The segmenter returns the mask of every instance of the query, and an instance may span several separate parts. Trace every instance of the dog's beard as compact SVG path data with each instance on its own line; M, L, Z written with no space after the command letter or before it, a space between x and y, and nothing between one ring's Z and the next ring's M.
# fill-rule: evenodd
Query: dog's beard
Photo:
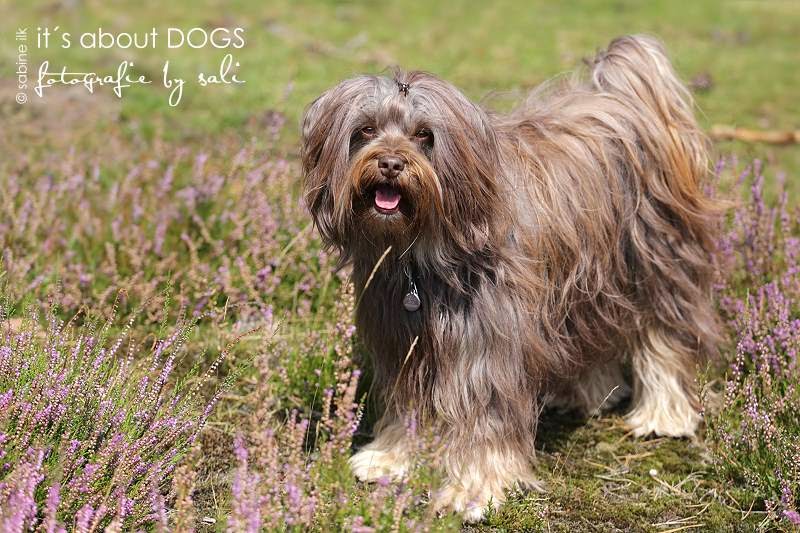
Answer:
M432 165L422 154L412 149L393 149L392 153L405 160L405 167L397 177L389 179L380 174L378 160L385 150L379 146L366 146L355 154L349 172L349 182L342 194L349 196L349 201L339 203L343 208L349 205L349 213L341 212L339 220L351 217L352 242L358 242L360 238L367 241L362 243L382 250L389 246L400 247L409 245L424 232L435 233L437 223L442 224L442 191L439 179Z

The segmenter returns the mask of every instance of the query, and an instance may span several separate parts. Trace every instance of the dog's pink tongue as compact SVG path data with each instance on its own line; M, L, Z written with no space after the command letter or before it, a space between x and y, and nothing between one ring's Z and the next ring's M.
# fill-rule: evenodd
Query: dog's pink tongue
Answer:
M375 190L375 204L380 208L386 210L393 210L398 207L401 197L400 193L396 190L390 187L381 187Z

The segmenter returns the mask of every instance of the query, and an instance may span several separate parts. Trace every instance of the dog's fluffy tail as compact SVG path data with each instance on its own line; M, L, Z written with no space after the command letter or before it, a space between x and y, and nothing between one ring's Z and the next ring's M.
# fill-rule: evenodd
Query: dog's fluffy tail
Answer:
M636 35L617 38L591 62L590 82L592 90L618 101L625 110L623 114L633 113L638 117L627 125L634 130L637 148L629 172L639 177L635 180L640 196L639 215L632 228L633 245L638 255L651 267L662 271L661 278L674 277L674 286L687 293L675 297L683 320L694 324L688 327L687 336L701 345L693 348L707 354L714 351L716 332L715 316L707 302L714 271L713 260L719 205L704 192L704 179L709 171L708 140L694 119L692 95L677 76L660 42L649 36ZM638 238L653 228L661 228L663 240ZM672 323L672 328L678 328L677 317L673 317ZM666 285L657 288L667 290Z
M591 82L595 89L618 97L644 120L636 122L642 130L638 136L644 152L649 156L654 167L661 170L662 183L650 183L657 198L663 193L667 204L683 212L678 215L691 228L706 227L709 214L715 211L701 190L701 181L709 169L707 138L697 125L693 111L693 99L688 89L678 78L660 41L644 34L620 37L612 41L606 50L599 52L591 63ZM707 235L695 235L704 240ZM665 191L659 191L659 187L667 187Z

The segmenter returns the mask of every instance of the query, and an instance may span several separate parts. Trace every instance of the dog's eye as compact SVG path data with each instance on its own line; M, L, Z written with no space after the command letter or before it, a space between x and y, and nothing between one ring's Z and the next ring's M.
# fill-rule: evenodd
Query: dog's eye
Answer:
M364 126L366 127L361 128L360 132L363 137L367 138L371 138L375 136L376 132L374 127L368 126Z
M431 138L432 134L431 134L430 130L429 130L425 128L421 128L414 135L417 140L422 141L427 141Z

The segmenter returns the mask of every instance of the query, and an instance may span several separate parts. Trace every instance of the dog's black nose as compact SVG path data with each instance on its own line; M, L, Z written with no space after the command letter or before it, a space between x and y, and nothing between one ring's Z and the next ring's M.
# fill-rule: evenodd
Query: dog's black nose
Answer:
M382 175L387 178L391 179L397 177L404 168L405 162L399 157L391 155L384 155L378 159L378 166Z

